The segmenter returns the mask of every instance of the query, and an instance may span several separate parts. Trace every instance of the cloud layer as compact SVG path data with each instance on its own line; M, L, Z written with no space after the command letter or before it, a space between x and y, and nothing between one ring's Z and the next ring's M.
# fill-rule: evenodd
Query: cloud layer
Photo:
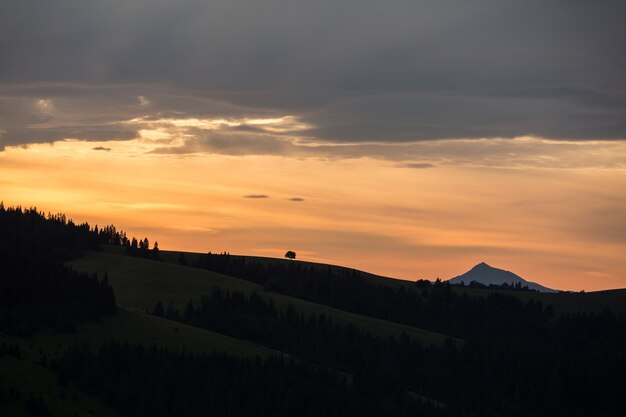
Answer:
M557 139L622 139L626 137L626 31L622 21L626 8L623 1L482 1L395 1L351 0L335 2L220 0L214 2L149 0L86 2L78 0L35 1L5 0L0 5L0 124L0 146L50 141L70 137L92 140L136 138L138 132L122 122L141 116L192 118L293 116L309 127L300 133L301 139L333 143L400 142L438 139L534 136Z

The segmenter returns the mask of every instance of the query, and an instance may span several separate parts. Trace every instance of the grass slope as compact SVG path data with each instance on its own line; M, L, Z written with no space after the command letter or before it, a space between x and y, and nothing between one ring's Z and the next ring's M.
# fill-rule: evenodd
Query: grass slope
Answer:
M57 377L52 371L32 361L3 356L0 360L0 390L6 392L11 388L20 392L20 398L10 398L5 402L0 402L0 416L31 416L25 412L24 401L33 396L37 398L40 394L53 417L78 415L83 416L92 416L115 417L120 416L115 411L98 400L84 393L70 384L62 388L57 385Z
M626 314L626 289L622 289L599 291L584 293L570 293L566 292L558 293L545 293L521 291L485 289L479 288L457 287L453 287L453 291L460 293L466 293L471 296L476 295L481 296L485 296L492 292L504 292L519 298L524 301L531 300L536 300L540 301L545 305L552 305L556 313L562 314L575 313L578 311L593 311L597 312L607 308L609 308L618 313Z
M307 314L313 313L326 315L341 323L351 322L362 330L381 337L386 337L404 332L425 344L442 344L447 337L443 335L405 325L351 313L292 297L265 291L262 286L240 279L212 272L168 262L161 262L107 253L88 252L84 256L69 263L76 270L98 273L101 277L106 271L111 284L114 288L119 305L137 311L152 310L158 300L167 303L171 300L177 307L182 309L189 299L198 300L201 295L210 293L215 285L225 289L247 292L255 291L260 295L272 299L278 309L284 309L292 303L298 311Z
M138 312L120 308L115 316L103 318L100 323L90 322L79 325L76 333L61 333L41 332L29 337L5 336L0 337L0 343L19 344L23 357L27 359L36 360L40 358L39 350L53 356L63 352L65 348L75 343L87 343L93 346L98 346L105 342L112 341L132 344L155 345L174 350L183 350L198 352L209 352L213 351L226 352L239 356L248 357L266 357L272 354L271 350L255 344L220 334Z
M413 287L415 282L377 275L363 271L359 271L364 277L374 283L388 285L393 287L408 286ZM177 263L181 254L184 254L186 260L190 263L197 261L200 253L174 251L162 251L159 252L161 257L165 262ZM272 265L293 262L295 261L286 259L255 256L231 255L234 258L240 258L256 262L267 265ZM324 271L329 268L334 271L351 270L354 269L341 266L306 261L296 260L305 266ZM110 247L106 250L121 254L121 249Z

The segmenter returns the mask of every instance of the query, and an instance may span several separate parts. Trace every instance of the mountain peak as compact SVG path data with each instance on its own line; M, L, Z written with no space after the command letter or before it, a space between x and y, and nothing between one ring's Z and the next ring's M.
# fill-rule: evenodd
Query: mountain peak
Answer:
M485 262L480 262L473 267L467 272L475 271L473 272L489 273L494 270L500 270L497 268L495 268Z
M542 292L556 292L556 291L533 282L527 281L521 277L509 271L493 267L484 262L480 262L464 274L455 277L448 280L451 284L459 284L462 282L469 284L474 281L486 285L518 284L519 283L523 286L527 286L532 289Z

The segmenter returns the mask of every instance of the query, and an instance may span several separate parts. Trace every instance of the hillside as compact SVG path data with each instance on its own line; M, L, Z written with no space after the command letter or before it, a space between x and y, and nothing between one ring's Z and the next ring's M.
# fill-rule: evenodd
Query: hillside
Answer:
M107 253L88 252L84 256L69 263L76 270L103 274L107 271L110 282L115 290L118 303L123 306L140 312L152 311L158 301L167 302L172 301L176 307L182 309L189 300L197 301L200 296L210 294L212 289L217 286L225 290L240 291L247 293L255 292L264 297L271 298L278 308L285 309L291 304L306 314L324 314L342 323L352 323L364 331L381 337L398 336L405 333L426 344L442 344L448 336L400 324L355 314L300 299L266 291L262 286L245 280L181 265Z
M3 300L0 310L0 413L10 415L122 415L131 416L225 415L240 416L271 415L387 416L552 415L558 409L569 415L613 415L624 407L620 381L626 370L626 316L624 312L626 290L582 294L537 292L512 288L452 286L447 282L407 281L395 280L344 267L289 260L217 254L162 252L111 227L96 229L70 222L63 216L45 216L35 211L0 210L2 258L10 273L0 275ZM511 273L481 265L473 272L489 271L511 279Z

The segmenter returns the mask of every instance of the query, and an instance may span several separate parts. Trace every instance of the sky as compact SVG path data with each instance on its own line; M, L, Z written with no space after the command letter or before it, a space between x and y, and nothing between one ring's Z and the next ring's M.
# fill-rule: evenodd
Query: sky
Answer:
M626 287L626 95L626 29L622 22L626 7L622 1L369 1L140 0L4 0L0 7L0 198L7 205L33 206L99 225L112 223L137 236L158 240L161 248L281 257L287 249L296 251L299 259L340 264L403 279L450 278L483 261L556 289L591 290Z

